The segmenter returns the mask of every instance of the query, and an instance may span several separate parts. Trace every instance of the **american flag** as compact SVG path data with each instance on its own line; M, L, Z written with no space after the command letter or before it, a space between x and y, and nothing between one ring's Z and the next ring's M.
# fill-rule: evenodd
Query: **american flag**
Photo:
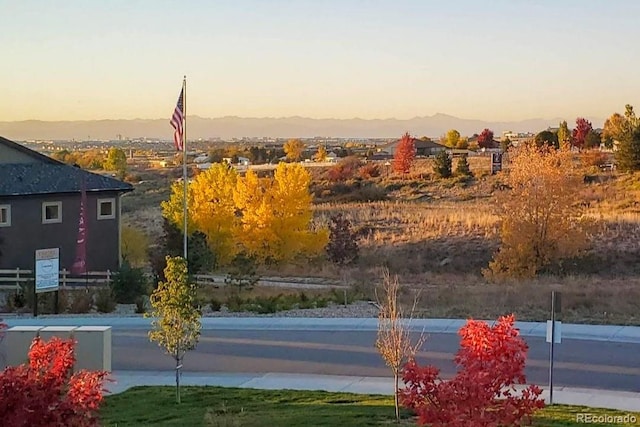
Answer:
M174 144L177 151L183 151L183 123L184 119L183 112L183 95L184 87L180 93L176 107L171 118L170 123L175 129L174 136Z

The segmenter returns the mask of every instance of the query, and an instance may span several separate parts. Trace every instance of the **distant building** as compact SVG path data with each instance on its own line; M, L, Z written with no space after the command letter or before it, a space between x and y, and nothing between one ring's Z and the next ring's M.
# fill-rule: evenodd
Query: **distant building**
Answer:
M331 152L327 154L325 161L328 162L335 163L338 161L338 157L336 153L332 152Z
M414 143L416 151L416 156L421 157L428 157L437 155L439 152L447 149L447 147L441 144L428 140L413 138ZM397 147L401 140L398 140L391 143L385 145L381 147L378 151L379 154L386 154L394 156L396 151Z

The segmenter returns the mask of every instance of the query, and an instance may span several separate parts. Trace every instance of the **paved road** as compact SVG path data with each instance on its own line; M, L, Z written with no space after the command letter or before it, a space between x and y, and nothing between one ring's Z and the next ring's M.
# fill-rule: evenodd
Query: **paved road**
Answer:
M388 376L389 372L374 347L375 331L229 330L203 330L201 340L196 350L188 354L184 363L184 371L199 372L236 372L259 373L275 372L364 376ZM564 340L556 348L554 384L560 386L640 392L640 343L623 343L583 340ZM144 329L113 329L113 370L171 370L173 362L157 345L150 343ZM445 378L456 372L452 360L459 343L458 337L452 334L431 333L419 358L421 362L434 364L442 369ZM548 384L548 344L540 337L526 337L530 346L527 373L528 382L543 385Z

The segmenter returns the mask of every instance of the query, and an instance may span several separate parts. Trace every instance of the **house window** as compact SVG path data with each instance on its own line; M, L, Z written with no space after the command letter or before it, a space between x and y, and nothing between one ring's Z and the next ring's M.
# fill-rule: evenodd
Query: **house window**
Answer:
M62 221L62 202L42 202L42 224L61 223Z
M9 227L11 224L11 209L10 205L0 205L0 227Z
M111 219L115 219L115 199L98 199L97 211L98 215L98 220Z

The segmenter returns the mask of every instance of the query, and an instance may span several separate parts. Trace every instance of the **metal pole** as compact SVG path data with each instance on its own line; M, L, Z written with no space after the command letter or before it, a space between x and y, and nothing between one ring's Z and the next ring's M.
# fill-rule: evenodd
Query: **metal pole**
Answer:
M187 112L186 105L187 107L186 96L186 74L183 81L183 139L182 143L183 153L183 182L184 186L183 203L183 215L184 219L183 228L183 256L186 262L188 249L188 207L187 200L188 184L187 165L186 161L187 155L187 141L186 132Z
M38 315L38 299L36 289L36 285L34 280L33 293L33 313L34 317L37 317Z
M553 377L554 355L555 327L556 297L555 291L552 291L551 310L551 321L550 354L549 377L549 404L553 406Z

